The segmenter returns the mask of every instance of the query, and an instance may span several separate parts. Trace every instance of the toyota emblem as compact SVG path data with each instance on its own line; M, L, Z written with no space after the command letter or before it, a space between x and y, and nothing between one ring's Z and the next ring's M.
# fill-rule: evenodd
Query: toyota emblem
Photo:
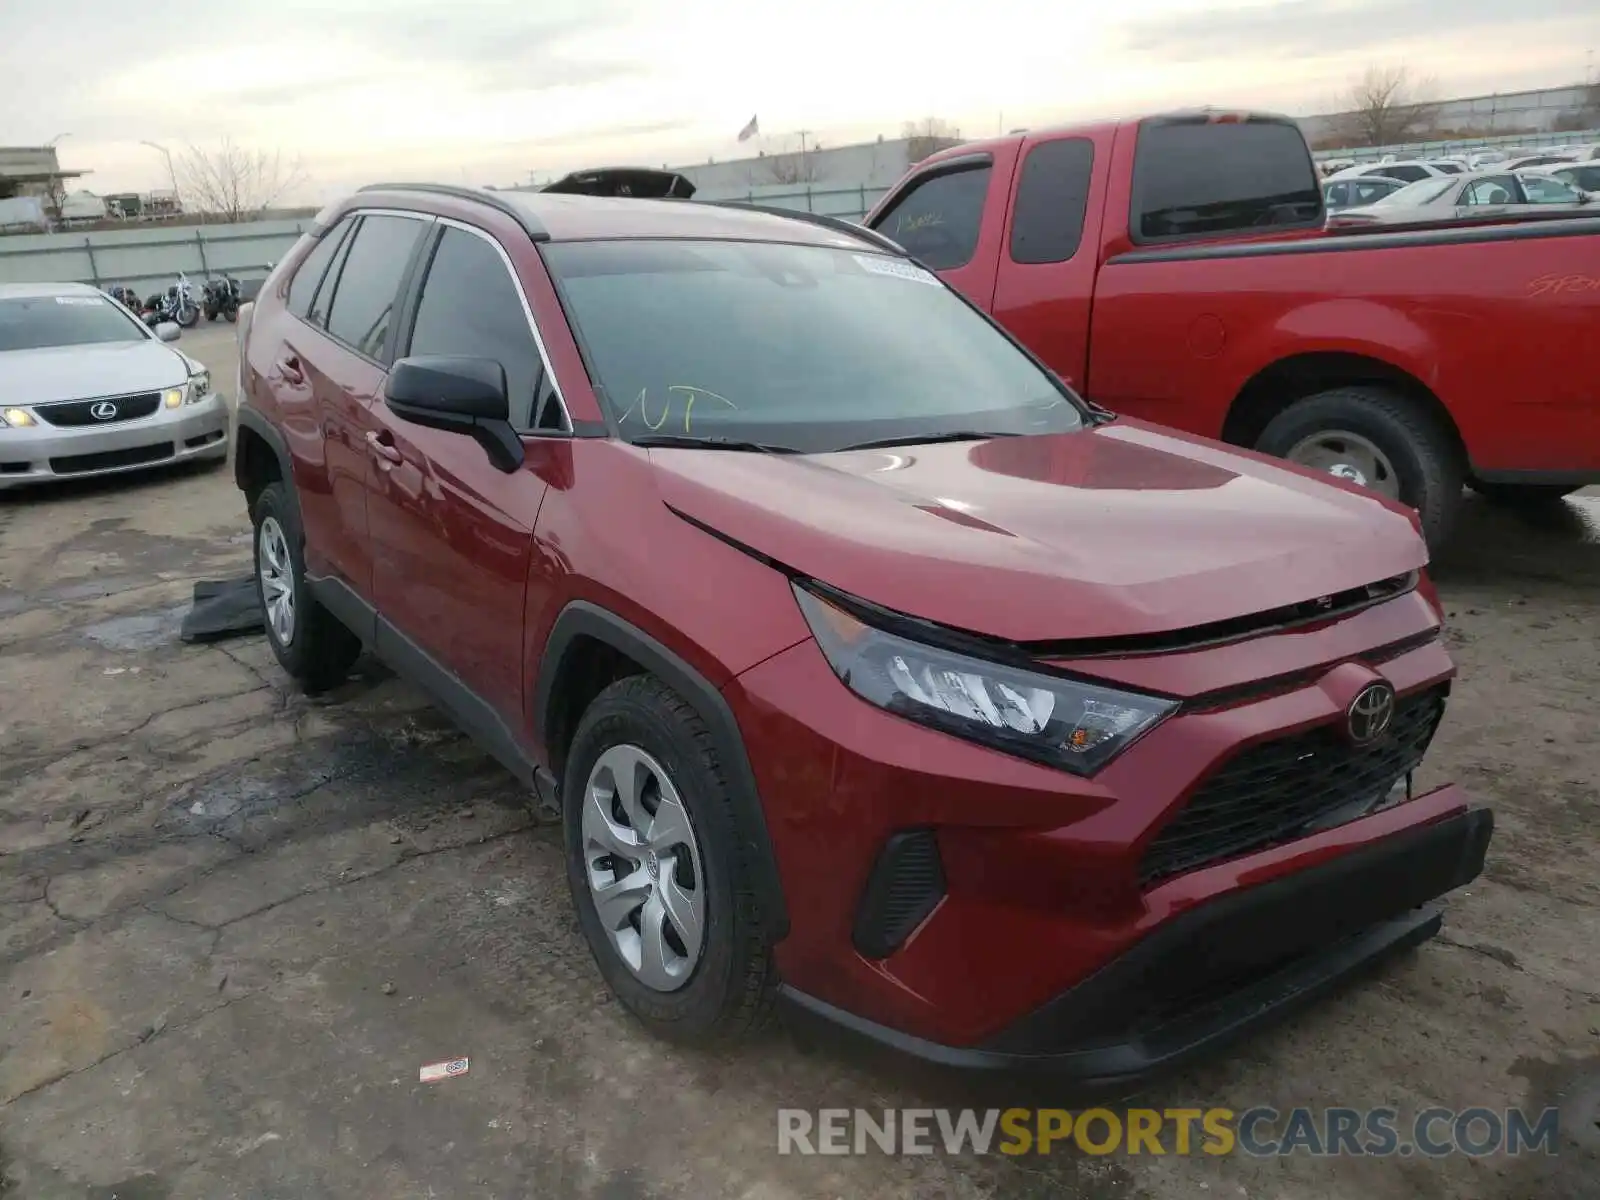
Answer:
M113 419L118 415L118 409L115 403L103 400L92 405L89 411L96 420L105 421Z
M1386 682L1375 682L1363 688L1352 700L1346 711L1346 726L1349 738L1355 745L1368 745L1380 738L1388 729L1393 719L1396 698L1393 687Z

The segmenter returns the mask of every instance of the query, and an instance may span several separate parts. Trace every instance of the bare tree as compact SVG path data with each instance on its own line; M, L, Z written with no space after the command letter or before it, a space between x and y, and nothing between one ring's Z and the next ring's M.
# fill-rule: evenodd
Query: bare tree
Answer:
M190 145L177 162L176 173L188 209L232 222L255 218L305 181L305 174L298 160L284 160L278 151L254 150L239 146L227 138L211 149Z
M927 117L917 121L906 122L901 135L908 142L907 151L908 165L914 164L934 153L961 140L959 130L949 122L935 117Z
M766 170L772 182L783 184L808 184L818 180L822 173L821 161L818 156L822 148L820 144L805 145L802 141L802 147L796 152L766 156Z
M1430 79L1414 83L1406 67L1387 68L1372 66L1351 88L1340 107L1339 128L1346 145L1381 146L1401 143L1432 131L1440 117L1441 105L1432 99L1434 85Z

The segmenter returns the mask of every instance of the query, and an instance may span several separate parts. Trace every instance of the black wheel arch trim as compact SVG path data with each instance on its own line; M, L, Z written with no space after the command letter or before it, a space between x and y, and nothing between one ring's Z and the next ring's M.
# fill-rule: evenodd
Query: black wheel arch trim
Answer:
M677 691L693 705L707 725L726 775L753 877L751 882L759 901L763 931L775 942L789 932L789 919L781 881L756 780L735 715L720 691L688 662L647 633L608 610L587 601L570 601L557 617L544 647L534 698L534 731L550 753L549 727L556 684L561 676L565 657L579 638L591 637L624 654Z
M292 460L286 440L280 431L255 409L240 404L237 413L238 431L248 430L265 442L277 460L280 475L297 523L301 525L297 491L292 470ZM248 482L244 476L245 460L238 452L236 431L233 466L235 482L241 492L248 492Z

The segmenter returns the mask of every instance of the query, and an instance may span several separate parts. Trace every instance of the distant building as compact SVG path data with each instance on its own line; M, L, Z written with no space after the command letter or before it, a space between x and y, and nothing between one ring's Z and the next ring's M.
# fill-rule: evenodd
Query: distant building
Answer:
M948 145L956 144L959 139L922 137L890 139L813 150L766 154L726 161L684 165L670 168L690 179L706 198L726 198L783 184L792 190L853 188L886 189L896 182L913 163Z
M1444 137L1454 134L1485 136L1554 132L1564 127L1581 128L1600 117L1595 111L1596 95L1595 85L1579 85L1522 92L1455 98L1438 103L1431 121L1434 131L1426 137ZM1348 112L1303 117L1299 122L1308 140L1314 143L1341 133L1347 126Z
M76 179L90 172L75 170L63 170L60 166L55 146L38 147L0 147L0 199L32 196L53 204L67 189L67 181Z

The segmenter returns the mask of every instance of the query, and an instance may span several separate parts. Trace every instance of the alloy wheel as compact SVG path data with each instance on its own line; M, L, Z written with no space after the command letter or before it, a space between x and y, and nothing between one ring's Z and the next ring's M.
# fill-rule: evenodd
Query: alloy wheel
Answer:
M617 954L641 983L658 992L673 992L688 982L704 950L706 910L705 879L695 832L680 793L661 764L641 748L625 744L611 747L601 755L590 772L583 799L582 847L584 871L598 918Z
M295 596L292 565L286 537L277 517L268 516L261 523L258 534L258 573L263 604L267 621L278 644L286 647L292 643L295 632Z

